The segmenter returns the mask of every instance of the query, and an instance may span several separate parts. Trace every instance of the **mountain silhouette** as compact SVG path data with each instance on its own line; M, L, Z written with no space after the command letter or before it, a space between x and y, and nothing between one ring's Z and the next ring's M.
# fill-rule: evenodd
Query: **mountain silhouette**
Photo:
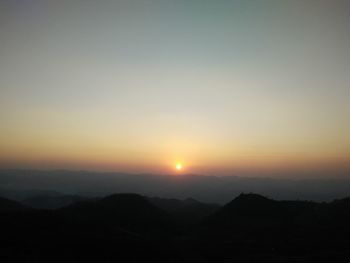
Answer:
M268 239L276 240L295 233L300 233L307 232L311 234L311 230L314 226L309 227L309 223L313 221L313 211L318 206L316 203L305 201L278 201L259 195L258 194L241 194L233 200L205 220L202 226L201 234L217 236L220 239L225 238L246 239L248 238L253 240Z
M229 225L234 222L236 224L240 222L247 224L249 220L251 223L255 221L261 223L263 219L273 219L280 218L282 210L282 208L279 202L256 194L241 194L233 200L227 204L213 215L210 220L215 223Z
M265 221L270 221L271 223L275 223L279 221L289 221L316 206L317 203L305 201L278 201L256 194L246 194L242 193L212 216L211 220L219 222L221 224L229 224L233 222L254 223L254 222L261 223Z
M163 262L258 262L265 260L276 262L310 262L324 260L338 262L348 262L350 258L349 246L350 242L350 198L339 199L329 203L318 203L306 201L278 201L261 195L249 193L241 194L222 207L210 204L205 204L191 198L183 200L156 198L150 198L136 194L115 194L100 198L96 198L80 201L58 209L29 209L17 202L2 198L0 200L0 250L2 254L2 261L15 262L63 262L89 261L106 262L138 262L142 261ZM203 211L208 214L203 217Z
M75 220L86 222L91 222L95 224L103 224L116 226L128 229L128 230L144 232L161 231L169 229L172 223L172 218L164 211L155 206L148 201L147 198L137 194L128 194L114 194L101 199L80 202L70 205L59 210L60 214Z

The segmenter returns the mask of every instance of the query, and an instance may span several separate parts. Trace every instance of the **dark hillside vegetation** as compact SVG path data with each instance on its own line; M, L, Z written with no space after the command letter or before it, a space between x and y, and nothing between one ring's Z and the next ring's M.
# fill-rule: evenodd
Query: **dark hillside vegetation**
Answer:
M265 259L274 262L308 262L316 260L327 260L335 262L344 262L350 259L350 198L336 200L329 203L320 203L305 201L278 201L256 194L241 194L223 207L201 203L192 199L183 200L154 198L149 198L135 194L114 194L107 197L80 201L56 210L31 209L19 203L6 199L0 199L0 248L3 262L78 262L85 261L114 262L118 261L127 262L146 261L161 262L260 262ZM191 212L194 218L190 218Z

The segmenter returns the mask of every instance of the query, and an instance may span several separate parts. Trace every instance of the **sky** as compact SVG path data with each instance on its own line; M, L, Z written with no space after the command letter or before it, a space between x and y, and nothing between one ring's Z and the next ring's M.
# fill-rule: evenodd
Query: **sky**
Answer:
M350 6L347 1L335 0L281 1L171 0L137 1L133 0L117 1L64 0L60 1L6 0L0 2L0 168L74 169L174 174L176 164L182 163L183 173L195 173L221 175L237 174L242 175L308 176L325 174L350 176Z

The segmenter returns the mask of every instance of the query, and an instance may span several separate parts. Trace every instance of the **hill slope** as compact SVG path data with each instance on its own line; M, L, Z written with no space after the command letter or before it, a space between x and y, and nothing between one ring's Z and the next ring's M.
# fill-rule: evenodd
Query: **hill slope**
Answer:
M22 211L29 210L29 208L18 202L4 198L0 197L0 212L9 212Z
M80 221L93 223L94 224L100 224L111 225L125 228L133 231L148 232L159 230L167 230L172 224L171 217L164 211L150 203L145 197L135 194L114 194L98 200L79 202L63 208L59 210L59 213L67 218Z

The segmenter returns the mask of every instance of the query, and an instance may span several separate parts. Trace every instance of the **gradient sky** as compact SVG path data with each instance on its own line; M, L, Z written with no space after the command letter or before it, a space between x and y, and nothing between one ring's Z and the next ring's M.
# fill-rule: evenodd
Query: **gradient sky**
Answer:
M224 1L190 0L126 1L57 1L9 0L0 2L0 167L62 168L171 173L176 162L182 162L186 172L212 174L249 174L298 172L304 174L328 171L350 171L350 5L345 1Z

